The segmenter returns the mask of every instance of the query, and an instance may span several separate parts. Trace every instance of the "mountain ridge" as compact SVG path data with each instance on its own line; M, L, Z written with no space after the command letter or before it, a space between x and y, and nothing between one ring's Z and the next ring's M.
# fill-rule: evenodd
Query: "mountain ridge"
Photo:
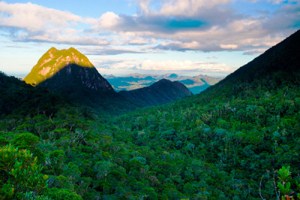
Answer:
M300 66L299 62L296 58L300 58L300 52L299 48L300 40L300 29L279 43L270 48L263 53L246 64L242 66L215 85L207 89L204 94L212 97L210 98L215 98L220 95L227 98L241 94L244 94L247 90L254 89L257 87L263 87L269 90L276 89L277 86L288 84L295 84L300 85Z
M115 104L119 107L135 108L161 104L170 102L186 96L191 95L190 91L184 86L181 83L168 81L164 79L159 81L148 88L130 93L131 95L123 93L117 93L110 84L98 71L88 59L88 58L72 47L68 49L58 50L56 48L52 47L40 58L38 62L24 79L27 84L40 88L45 88L55 93L60 95L69 101L90 106L94 108L102 107L107 108L113 108ZM145 95L149 99L143 99ZM131 102L129 107L129 101Z
M158 81L147 87L137 89L129 91L120 91L119 94L123 96L130 101L134 102L139 105L144 106L154 106L156 105L168 103L185 97L191 96L192 94L188 89L188 88L181 83L177 81L172 82L172 81L166 79L162 79Z
M37 86L41 87L45 87L51 90L58 91L67 89L76 91L76 90L80 89L79 85L83 86L86 88L85 89L97 92L104 93L109 93L107 92L115 93L112 87L108 82L107 80L103 78L96 68L89 68L80 66L76 64L70 64L65 66L53 76L42 82Z
M220 83L228 81L234 79L241 81L245 81L250 82L254 80L254 78L261 78L265 75L269 75L275 71L288 72L292 74L291 72L295 72L300 70L298 58L300 57L299 45L300 43L300 29L287 38L264 52L264 53L254 59L245 65L244 65L221 81Z
M184 84L193 94L197 94L200 93L209 87L219 82L222 78L208 76L206 75L188 76L182 75L178 75L173 73L173 74L154 75L146 74L132 74L120 76L107 75L103 75L110 83L116 91L121 91L123 90L128 91L145 87L149 86L154 83L162 79L167 79L173 81L178 81Z
M32 68L31 72L24 78L24 81L28 84L35 86L46 80L50 78L65 67L69 65L74 64L78 65L82 67L90 68L94 68L94 65L90 62L88 58L76 49L72 47L68 49L57 50L55 47L51 47L38 61L36 65Z

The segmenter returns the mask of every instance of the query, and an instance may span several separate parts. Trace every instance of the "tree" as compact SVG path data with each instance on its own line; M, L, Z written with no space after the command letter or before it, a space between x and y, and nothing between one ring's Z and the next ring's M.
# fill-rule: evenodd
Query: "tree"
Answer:
M28 192L33 192L39 195L45 189L48 176L42 174L42 168L37 162L37 158L32 155L29 150L19 150L18 148L8 145L0 148L0 172L1 176L0 181L0 196L5 199L22 198L22 194L23 195Z
M46 191L46 195L52 199L53 200L82 200L82 197L74 192L71 191L66 189L52 188L51 188Z
M281 194L281 199L284 200L293 200L296 195L298 200L300 198L300 194L295 194L292 189L292 180L293 182L291 175L290 166L282 166L278 171L278 176L279 182L277 182L277 185ZM298 183L296 183L296 188L297 190L300 189L300 184ZM297 192L299 192L298 190Z
M52 173L55 175L57 175L61 173L64 165L65 155L64 151L62 150L55 150L50 152L46 160L46 164L48 165L51 170L52 168Z

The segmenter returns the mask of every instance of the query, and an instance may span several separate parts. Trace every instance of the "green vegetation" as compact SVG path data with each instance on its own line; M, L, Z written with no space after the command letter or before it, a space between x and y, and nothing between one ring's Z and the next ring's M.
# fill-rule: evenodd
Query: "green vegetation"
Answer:
M102 118L99 114L73 107L66 109L60 108L50 116L43 114L23 117L16 115L7 115L0 120L1 133L0 140L2 147L1 152L8 151L7 161L1 162L1 178L0 187L5 199L94 199L98 198L113 199L274 199L288 195L296 199L299 191L300 113L300 93L298 84L286 82L273 87L260 81L255 83L224 87L222 91L227 91L241 87L248 88L228 98L224 95L217 97L217 90L209 90L202 95L189 98L171 105L142 110L120 116ZM24 165L25 170L12 173L13 169L18 169L18 165Z
M42 199L46 200L75 199L197 199L283 199L299 199L300 187L300 90L299 51L300 35L299 31L297 37L293 37L267 52L203 93L168 105L141 110L117 116L110 113L99 113L78 105L65 104L42 90L32 90L13 79L0 74L0 117L0 199ZM24 88L25 93L20 92L18 88ZM19 102L22 109L16 109ZM22 97L29 101L21 102ZM54 108L50 106L57 101ZM37 100L39 95L43 100ZM32 100L30 93L34 94Z
M33 157L29 150L20 150L10 145L0 147L0 165L1 177L0 184L1 188L0 193L0 199L12 199L16 198L18 199L22 199L26 196L31 193L40 194L45 189L48 176L41 173L42 169L41 165L37 164L37 157Z

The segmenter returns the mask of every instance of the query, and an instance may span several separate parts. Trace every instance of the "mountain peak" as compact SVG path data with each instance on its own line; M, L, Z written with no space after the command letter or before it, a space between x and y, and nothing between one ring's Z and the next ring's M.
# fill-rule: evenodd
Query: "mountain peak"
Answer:
M44 81L50 78L63 68L70 65L75 64L81 67L92 68L94 68L94 65L90 62L88 58L76 49L72 47L68 48L70 49L65 49L59 50L54 47L51 47L39 60L28 75L23 79L26 83L34 86L39 84Z
M47 52L54 52L58 51L55 47L51 47Z
M178 77L178 75L174 73L173 73L169 75L169 78L174 79Z
M191 96L192 94L188 89L188 88L181 83L176 81L171 81L167 79L162 79L147 87L142 88L129 91L122 91L118 93L122 95L123 96L128 100L135 103L136 104L142 106L151 106L168 103L188 96Z
M172 81L164 78L160 79L160 80L155 83L157 84L161 84L172 83Z

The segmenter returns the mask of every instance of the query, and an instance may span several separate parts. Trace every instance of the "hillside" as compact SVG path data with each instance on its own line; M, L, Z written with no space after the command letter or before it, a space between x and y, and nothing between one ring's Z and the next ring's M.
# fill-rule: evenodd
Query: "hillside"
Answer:
M241 94L245 92L244 90L252 89L257 89L258 86L263 87L267 89L275 89L278 87L282 87L291 84L295 85L299 85L300 81L300 72L299 59L300 53L299 49L300 37L300 30L299 30L293 34L289 37L280 43L269 49L261 55L254 59L254 60L243 66L218 83L215 87L210 88L209 94L216 92L216 96L222 90L223 95L229 97L232 95L236 95Z
M128 134L132 136L134 145L142 146L145 151L152 149L144 157L152 167L156 166L156 176L162 188L162 197L173 199L179 198L202 199L278 199L286 194L297 199L299 175L299 159L300 107L300 63L298 59L300 51L300 31L298 31L285 40L242 67L219 83L200 94L168 106L142 112L138 112L119 118L115 124L122 123L122 127L127 127ZM169 178L162 178L163 174ZM291 186L284 185L288 182ZM127 130L121 128L121 132Z
M79 107L69 107L61 106L57 112L50 116L42 114L24 117L23 115L5 116L0 119L0 162L1 169L0 196L6 199L52 199L56 200L69 199L79 200L84 199L190 199L299 199L300 165L299 159L300 145L300 89L299 74L300 30L285 40L242 67L219 83L200 94L163 106L140 110L114 117L96 115L90 110L79 111ZM163 80L164 85L169 81Z
M116 93L110 84L98 71L88 59L87 57L74 48L59 50L51 48L40 58L38 62L24 79L26 83L40 88L44 88L63 97L70 102L92 107L98 110L105 110L105 112L114 113L119 113L119 111L129 111L141 107L150 106L168 103L190 95L188 90L179 83L174 83L162 81L150 87L141 89L136 91ZM150 77L146 77L147 81Z
M123 96L130 101L136 103L137 105L144 106L151 106L169 103L176 100L181 99L188 96L191 96L192 94L184 85L178 82L173 82L164 78L148 87L143 88L129 91L122 91L118 93Z
M298 159L299 155L300 111L300 89L299 74L300 64L298 60L300 49L299 43L300 33L299 31L242 67L219 83L200 94L168 106L135 113L121 117L114 124L123 123L119 133L126 132L132 138L132 142L146 152L143 156L154 169L148 174L155 174L162 188L160 197L172 199L180 198L201 199L276 199L286 193L294 197L298 196L291 191L298 191L297 186L300 172ZM283 190L278 187L281 183L282 175L278 174L279 170L288 173L290 189Z
M35 89L18 79L14 77L10 77L0 72L0 117L4 117L13 114L25 116L33 116L39 114L52 115L57 112L58 108L66 103L58 96L53 94L46 90L42 89Z
M111 86L99 73L95 68L86 68L74 64L66 66L50 78L41 83L36 87L41 88L46 88L53 92L61 95L70 101L91 106L96 107L102 104L105 106L105 104L109 105L108 101L113 100L112 101L120 101L124 100L123 98L115 93L115 92ZM126 101L124 101L125 105Z

